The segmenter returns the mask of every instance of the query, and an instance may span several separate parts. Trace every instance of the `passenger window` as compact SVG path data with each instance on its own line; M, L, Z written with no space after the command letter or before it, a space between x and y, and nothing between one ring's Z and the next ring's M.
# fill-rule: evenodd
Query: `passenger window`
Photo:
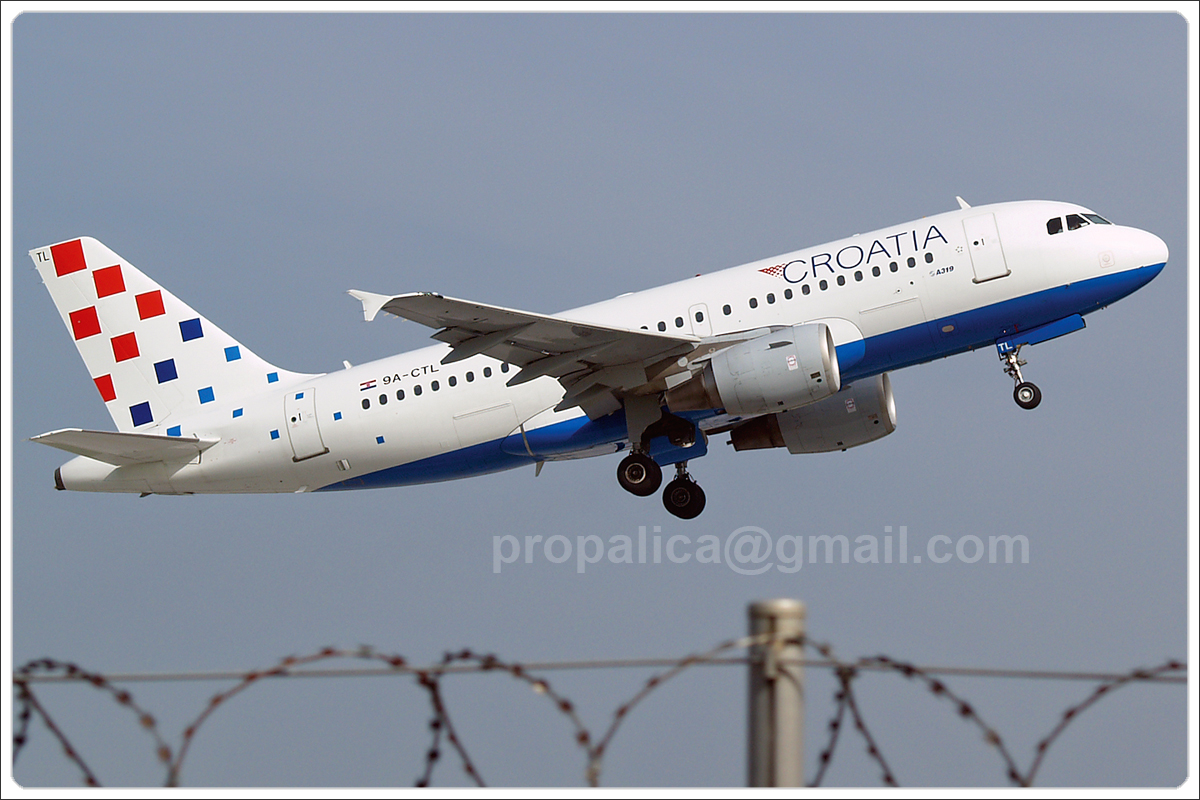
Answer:
M838 275L837 278L837 282L839 286L841 286L845 285L845 276L843 275Z
M666 328L666 323L663 321L659 321L657 326L659 331L661 332L665 332Z
M402 401L405 397L405 393L403 389L399 389L396 393L396 397L398 401Z
M440 387L439 382L435 380L431 382L431 390L434 391L438 391Z
M823 279L819 282L819 288L823 291L825 291L828 287L827 281Z
M501 366L501 372L506 374L509 370L509 365L507 362L503 362Z
M1078 214L1069 214L1066 218L1068 230L1076 230L1090 223Z
M364 398L362 401L362 408L365 410L369 409L370 405L370 401L369 398Z
M860 281L863 279L863 275L861 271L855 271L854 276L856 281Z
M926 263L932 263L934 258L933 254L930 252L926 252L924 256Z
M731 306L727 304L723 306L723 313L727 316L731 314Z
M683 317L675 317L675 324L677 328L682 328L684 323Z
M772 293L768 293L766 297L768 304L775 304L775 295Z
M381 394L378 399L380 405L385 405L388 401L388 396L385 394Z
M876 266L872 268L872 273L874 277L879 277L881 273L880 272L880 267Z
M892 261L889 265L890 271L894 273L898 271L898 266L896 262Z
M703 313L698 311L695 315L695 318L697 322L702 322L704 321L704 317Z
M456 386L457 382L456 376L450 376L448 379L448 384L452 387Z
M486 378L491 377L492 373L492 370L490 366L485 366L483 369L483 376Z
M1062 232L1063 228L1063 221L1061 217L1056 217L1047 221L1046 226L1048 234L1053 235Z
M793 299L793 291L789 288L784 290L784 295L785 299L789 300Z
M422 386L418 384L413 387L413 392L415 396L420 396L422 393Z
M803 284L801 290L804 295L809 295L811 290L809 284Z
M749 303L750 308L754 309L758 307L758 302L757 298L750 298Z
M911 268L915 267L916 262L915 258L910 256L907 260L907 267Z
M465 376L468 383L469 382L473 382L474 378L474 375L472 371L468 371Z

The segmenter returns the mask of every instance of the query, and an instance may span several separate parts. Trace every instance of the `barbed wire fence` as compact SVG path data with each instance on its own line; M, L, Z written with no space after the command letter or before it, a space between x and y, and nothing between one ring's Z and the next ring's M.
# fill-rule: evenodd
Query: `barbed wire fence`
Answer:
M626 719L654 691L693 666L749 664L747 657L732 657L728 654L760 646L796 646L813 655L798 662L804 666L831 669L836 677L835 711L827 726L811 787L821 786L840 744L848 715L870 758L879 768L883 785L899 785L865 719L854 692L855 684L867 673L893 673L924 686L933 698L950 707L951 713L980 732L984 743L997 755L1004 779L1013 786L1030 787L1053 744L1084 712L1120 688L1134 682L1185 684L1188 665L1176 660L1119 674L916 666L881 654L849 661L836 658L830 645L806 637L768 633L727 640L704 652L677 659L642 659L524 664L465 649L446 653L435 665L415 666L401 655L362 646L352 649L324 648L304 656L287 656L270 668L243 672L104 676L73 663L46 658L29 661L13 673L17 717L13 735L13 765L29 740L35 716L61 746L65 758L78 768L86 786L101 786L97 776L39 699L34 686L75 681L108 695L149 737L157 760L164 768L164 786L178 787L191 745L208 719L232 700L265 680L300 677L412 676L430 701L429 743L415 787L429 787L448 743L468 778L481 788L486 783L453 723L444 700L443 683L447 677L467 673L499 673L526 684L568 722L582 757L584 778L589 786L600 786L606 752ZM1030 765L1023 769L997 730L986 722L972 704L945 683L946 675L1086 681L1097 685L1085 699L1066 708L1053 728L1037 742ZM586 727L569 698L555 689L541 673L564 669L601 669L633 666L662 668L614 710L606 729L598 734ZM217 679L236 680L234 686L211 697L205 707L184 729L176 748L164 736L155 717L118 684L146 680L171 681ZM370 668L317 670L313 665L337 660L375 662Z

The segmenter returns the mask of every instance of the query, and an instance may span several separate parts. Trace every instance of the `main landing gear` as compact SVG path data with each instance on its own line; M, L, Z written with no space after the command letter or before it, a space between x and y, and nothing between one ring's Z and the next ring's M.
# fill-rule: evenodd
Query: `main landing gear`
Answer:
M696 517L703 511L706 501L705 494L701 488L690 476L686 470L686 461L676 464L676 478L668 483L663 493L663 505L669 513L682 519L692 519Z
M665 437L673 448L684 449L696 446L697 437L703 436L694 423L661 408L661 397L652 395L628 395L623 401L629 440L633 445L632 452L621 461L617 470L618 482L626 491L645 498L660 489L663 478L662 469L657 462L648 455L650 441L657 437ZM686 471L686 460L676 462L676 477L667 484L663 494L663 504L670 513L682 519L692 519L699 515L705 506L705 494ZM705 447L698 447L698 455L704 455Z
M654 493L662 483L662 469L654 460L644 453L635 451L621 461L618 467L617 476L620 486L636 496L645 497Z
M1023 409L1034 409L1040 404L1042 397L1041 391L1034 383L1024 381L1019 367L1026 365L1026 361L1019 359L1019 353L1022 345L1018 345L1015 349L1000 356L1004 366L1005 373L1012 377L1016 385L1013 394L1015 402Z
M668 512L682 519L693 519L703 511L706 501L704 492L688 473L685 461L676 464L676 477L668 483L663 492L663 504ZM618 481L622 488L637 496L646 497L656 492L662 483L662 469L654 460L644 453L635 451L622 460L617 471Z

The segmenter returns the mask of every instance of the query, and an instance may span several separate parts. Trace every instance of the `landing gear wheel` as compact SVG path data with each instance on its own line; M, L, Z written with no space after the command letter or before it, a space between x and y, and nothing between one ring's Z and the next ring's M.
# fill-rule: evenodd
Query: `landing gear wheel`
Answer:
M703 511L706 501L705 495L701 487L689 478L677 478L668 483L663 493L663 504L668 512L681 519L692 519L696 517Z
M657 491L662 481L662 469L653 459L643 453L636 452L631 454L621 461L617 471L617 479L622 488L635 495L643 497L651 495Z
M1021 382L1014 388L1014 400L1022 409L1032 409L1038 406L1041 402L1042 396L1040 389L1034 384L1029 382Z

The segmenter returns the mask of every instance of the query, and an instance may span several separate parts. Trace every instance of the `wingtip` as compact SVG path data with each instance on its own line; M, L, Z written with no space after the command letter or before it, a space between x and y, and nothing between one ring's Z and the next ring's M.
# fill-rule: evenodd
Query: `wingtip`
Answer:
M371 322L382 308L392 297L359 290L348 290L348 294L361 302L363 307L364 321Z

